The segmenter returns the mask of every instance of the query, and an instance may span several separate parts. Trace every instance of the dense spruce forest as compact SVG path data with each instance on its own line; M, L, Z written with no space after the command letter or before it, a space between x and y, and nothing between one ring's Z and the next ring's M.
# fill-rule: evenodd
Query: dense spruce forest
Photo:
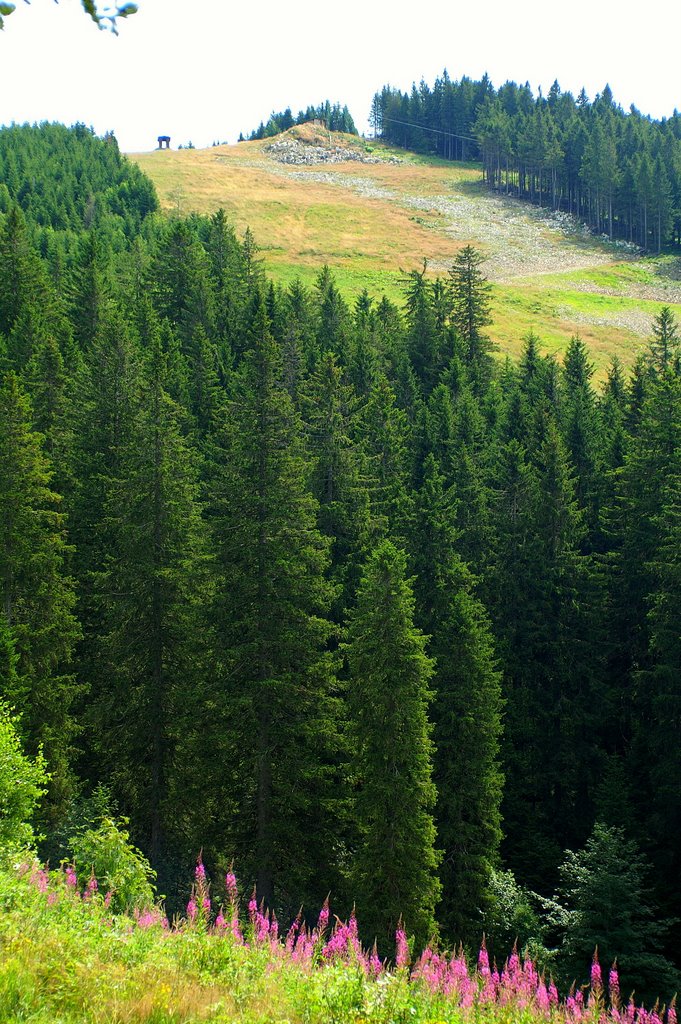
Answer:
M594 386L588 350L575 336L561 363L541 352L541 327L528 335L519 362L494 357L483 258L470 245L457 251L449 274L432 281L421 268L405 274L403 306L364 294L348 305L325 267L311 291L296 282L284 291L265 279L251 234L239 239L223 215L161 218L151 184L105 139L85 129L46 125L0 129L0 581L0 682L3 700L19 712L21 739L29 755L42 748L51 776L42 818L43 854L55 864L68 854L68 837L106 813L126 816L133 839L151 860L172 909L200 850L210 870L230 866L283 921L319 907L330 890L340 913L356 904L364 939L390 951L398 920L421 945L439 930L443 946L475 945L486 930L491 952L529 941L564 982L586 978L596 940L604 963L618 955L623 985L643 993L674 992L681 911L681 634L681 342L678 325L665 307L651 324L649 349L627 372L614 360L603 386ZM678 147L678 118L665 128L632 114L626 123ZM617 110L597 104L574 115L620 125ZM543 100L524 116L549 121Z
M296 125L301 125L310 121L321 121L328 130L358 135L354 121L346 105L341 108L339 103L332 104L327 100L317 106L311 105L304 110L300 110L295 118L292 113L291 108L287 107L285 111L271 114L266 124L261 122L258 128L252 131L248 137L249 140L258 140L271 137L287 130ZM243 133L238 141L245 141Z
M496 90L486 74L479 82L466 77L453 82L445 72L430 88L423 80L408 93L386 86L374 96L371 107L371 124L376 134L388 142L419 152L457 160L481 160L487 186L531 202L567 212L584 220L593 230L658 253L667 245L681 246L681 116L676 109L670 118L654 121L633 107L627 114L616 103L608 86L591 102L583 89L576 99L555 81L547 94L534 96L528 82L523 87L510 80Z

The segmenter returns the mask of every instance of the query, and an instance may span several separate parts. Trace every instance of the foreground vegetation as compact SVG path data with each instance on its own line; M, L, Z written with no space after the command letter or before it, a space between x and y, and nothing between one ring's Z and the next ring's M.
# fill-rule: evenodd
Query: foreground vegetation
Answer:
M99 892L93 875L79 879L72 867L49 872L26 860L15 869L0 872L0 1016L5 1024L103 1024L192 1024L205 1021L248 1024L461 1024L471 1021L512 1024L676 1024L675 1004L645 1009L621 991L616 964L604 977L596 955L592 964L591 982L561 1000L555 985L530 958L513 953L499 970L482 947L474 965L460 951L448 956L429 947L418 956L411 955L404 931L397 930L395 955L387 962L360 947L355 919L332 923L326 904L314 926L307 928L299 919L280 937L275 917L263 915L251 899L246 920L240 919L235 878L229 873L220 894L211 895L202 864L197 867L195 886L186 914L169 923L162 909L150 907L128 913L112 913L110 892Z

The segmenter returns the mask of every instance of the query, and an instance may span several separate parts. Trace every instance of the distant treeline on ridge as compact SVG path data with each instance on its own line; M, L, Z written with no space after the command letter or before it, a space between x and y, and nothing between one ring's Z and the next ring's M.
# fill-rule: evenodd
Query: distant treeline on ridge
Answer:
M327 100L316 106L308 106L305 111L300 110L297 116L293 116L291 108L287 107L285 111L271 114L266 125L262 121L258 128L248 136L248 140L257 140L274 136L296 125L315 120L321 120L328 130L347 133L358 134L354 121L346 105L341 108L339 103L332 104ZM243 133L238 141L245 141Z

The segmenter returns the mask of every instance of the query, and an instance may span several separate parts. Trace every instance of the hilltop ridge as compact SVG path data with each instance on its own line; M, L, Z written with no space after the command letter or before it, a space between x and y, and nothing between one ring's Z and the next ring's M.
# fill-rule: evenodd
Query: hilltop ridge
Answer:
M222 206L239 233L251 228L266 269L276 282L287 285L297 277L310 286L325 263L332 267L340 290L350 299L365 289L401 302L404 274L427 261L429 275L446 274L457 252L464 244L473 243L486 256L485 273L494 284L492 335L502 352L516 353L530 326L540 330L542 343L549 352L563 352L571 336L578 334L590 345L601 373L613 354L630 364L649 336L651 322L663 302L681 310L678 260L669 257L642 259L635 248L594 237L573 218L486 191L479 166L413 154L386 144L305 124L268 139L206 149L137 154L133 158L154 181L164 210L212 212Z

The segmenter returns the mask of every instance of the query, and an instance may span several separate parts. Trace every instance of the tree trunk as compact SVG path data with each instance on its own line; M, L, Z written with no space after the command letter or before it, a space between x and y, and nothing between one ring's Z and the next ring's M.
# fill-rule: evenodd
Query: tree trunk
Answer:
M153 862L158 862L162 846L161 806L163 787L164 734L163 723L164 716L163 627L163 602L158 572L155 572L152 593L152 635L150 639L152 647L152 674L151 727L152 753L150 799L150 857ZM157 571L162 562L162 489L161 482L162 460L162 446L157 418L154 435L154 567ZM161 414L157 403L156 416Z
M260 619L258 631L260 637L258 675L261 685L257 694L258 705L256 710L257 730L256 753L257 760L256 777L256 829L255 844L256 866L256 893L259 904L262 900L268 908L272 906L274 883L271 827L272 811L272 785L270 739L270 712L268 695L264 691L264 686L269 676L266 640L267 634L266 609L267 536L265 508L265 501L267 490L267 458L266 447L269 443L267 418L261 404L260 425L260 446L258 472L258 517L259 521L258 542L258 611Z

